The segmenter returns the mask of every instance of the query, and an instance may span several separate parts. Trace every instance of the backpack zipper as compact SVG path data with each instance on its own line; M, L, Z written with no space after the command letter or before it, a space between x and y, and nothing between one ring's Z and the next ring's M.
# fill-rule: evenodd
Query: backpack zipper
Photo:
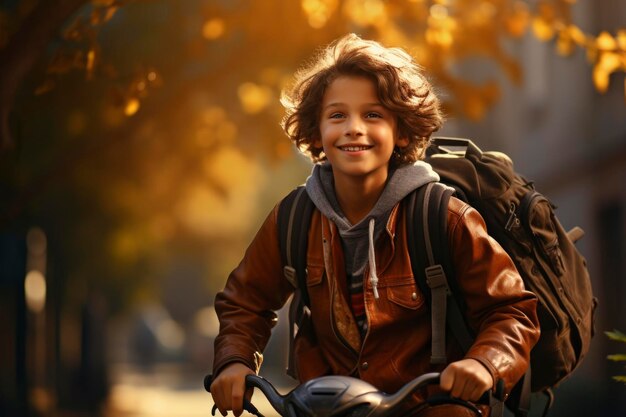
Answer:
M519 217L517 215L516 211L517 207L516 207L515 203L511 202L510 205L508 213L509 215L505 224L505 229L508 233L509 232L515 227L519 227L520 223Z

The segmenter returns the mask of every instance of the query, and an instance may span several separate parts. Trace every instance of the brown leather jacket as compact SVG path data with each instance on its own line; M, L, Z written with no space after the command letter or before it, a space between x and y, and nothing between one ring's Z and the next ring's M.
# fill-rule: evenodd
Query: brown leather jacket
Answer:
M444 368L430 365L431 322L424 298L413 278L406 240L402 201L392 210L386 229L376 241L376 261L379 279L378 290L380 298L375 300L365 272L365 301L369 331L362 342L349 306L342 246L336 226L318 211L314 212L309 233L307 264L308 272L307 282L311 303L311 320L299 330L295 343L296 372L301 382L325 374L354 375L389 393L394 392L407 382L424 372L439 371ZM506 252L487 234L483 219L476 210L452 197L448 214L449 240L458 282L467 303L467 317L477 336L474 344L464 356L478 360L490 371L495 381L502 379L508 391L524 373L529 362L529 353L539 337L535 295L524 290L523 282ZM281 308L294 290L283 275L278 243L276 207L270 214L247 250L241 263L230 275L223 291L217 295L215 305L220 321L220 332L215 341L214 376L229 362L240 361L258 372L264 349L276 320L275 311ZM452 337L448 337L448 360L457 360L463 357Z

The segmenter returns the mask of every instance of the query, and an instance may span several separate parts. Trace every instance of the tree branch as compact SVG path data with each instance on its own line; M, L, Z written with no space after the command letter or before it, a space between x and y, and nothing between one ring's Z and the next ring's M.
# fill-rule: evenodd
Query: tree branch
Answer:
M74 13L90 0L41 0L29 15L25 18L20 27L13 35L4 49L0 50L0 155L16 146L10 130L9 119L17 91L24 78L32 68L41 54L63 24Z

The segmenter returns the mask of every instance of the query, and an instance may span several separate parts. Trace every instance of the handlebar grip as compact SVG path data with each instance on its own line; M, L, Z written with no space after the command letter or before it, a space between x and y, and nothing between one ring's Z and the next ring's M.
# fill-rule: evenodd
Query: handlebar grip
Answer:
M243 409L249 413L255 415L259 417L264 417L255 406L248 400L245 397L243 400ZM213 378L212 374L207 374L204 378L203 384L206 391L210 393L210 387L212 383ZM217 406L215 404L212 409L212 415L214 416L217 410Z
M489 405L493 394L492 390L485 391L483 394L477 402L477 403L482 404Z

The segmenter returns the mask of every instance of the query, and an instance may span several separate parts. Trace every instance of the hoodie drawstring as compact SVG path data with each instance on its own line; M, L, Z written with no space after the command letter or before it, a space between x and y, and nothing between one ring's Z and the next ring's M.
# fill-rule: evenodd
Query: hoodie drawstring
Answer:
M369 222L369 252L368 259L370 272L370 276L369 280L373 290L374 298L378 300L379 296L377 287L378 283L378 279L375 260L374 243L374 239L375 219L371 218Z

